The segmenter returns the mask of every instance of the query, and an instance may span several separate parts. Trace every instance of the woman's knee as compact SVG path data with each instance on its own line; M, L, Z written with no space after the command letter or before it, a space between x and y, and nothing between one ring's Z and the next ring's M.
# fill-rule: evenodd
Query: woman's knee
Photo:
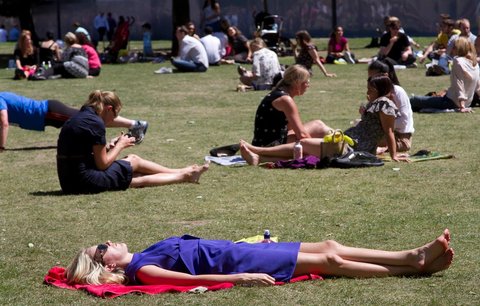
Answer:
M139 162L143 160L137 155L133 154L129 154L124 158L122 159L129 161L132 167L135 168L139 163Z
M326 250L326 252L331 252L335 253L341 246L342 245L334 240L327 240L323 242L324 246L324 247Z
M338 255L328 253L330 254L325 254L325 256L328 266L334 267L338 267L342 265L344 263L344 259L342 258Z

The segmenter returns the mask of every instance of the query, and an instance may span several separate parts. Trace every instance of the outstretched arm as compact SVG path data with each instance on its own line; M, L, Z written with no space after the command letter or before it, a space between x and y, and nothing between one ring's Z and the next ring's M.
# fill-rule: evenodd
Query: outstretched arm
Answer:
M6 109L2 110L0 110L0 152L1 152L6 149L5 148L7 140L9 126L8 117L8 113Z
M272 285L275 283L275 279L267 274L261 273L254 273L222 274L213 274L195 275L167 270L153 265L148 265L139 269L136 276L142 283L147 285L164 284L166 283L176 285L212 285L224 282L230 282L235 284L256 285Z
M320 69L324 74L327 77L336 77L336 74L332 73L328 73L326 69L322 63L321 62L318 54L316 50L312 48L308 50L309 54L312 58L313 60Z
M391 158L395 161L399 161L399 160L396 155L396 145L394 133L394 127L395 117L390 115L386 115L385 113L381 112L380 113L380 119L383 130L386 136L386 140L388 148Z
M293 130L296 136L297 140L305 138L311 138L311 135L307 131L304 126L301 120L297 106L294 101L290 96L283 96L276 99L272 104L275 108L284 113L287 119L288 123L288 129Z

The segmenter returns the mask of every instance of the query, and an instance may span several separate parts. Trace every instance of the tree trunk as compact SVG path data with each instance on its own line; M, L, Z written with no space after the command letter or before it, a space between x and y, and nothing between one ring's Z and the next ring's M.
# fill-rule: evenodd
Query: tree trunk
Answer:
M176 29L177 27L185 24L190 21L190 11L189 0L172 0L172 21L173 25L172 46L172 56L178 56L179 47L178 42L175 35Z

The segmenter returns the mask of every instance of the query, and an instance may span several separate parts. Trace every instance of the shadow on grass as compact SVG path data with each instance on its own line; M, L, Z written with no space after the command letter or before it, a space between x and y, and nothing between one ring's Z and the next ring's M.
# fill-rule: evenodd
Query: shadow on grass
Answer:
M38 191L29 193L30 195L37 196L63 196L68 195L62 192L64 191L60 190L56 190L54 191Z
M42 150L46 150L55 149L58 147L56 146L35 146L33 147L14 148L9 148L4 151L25 151Z

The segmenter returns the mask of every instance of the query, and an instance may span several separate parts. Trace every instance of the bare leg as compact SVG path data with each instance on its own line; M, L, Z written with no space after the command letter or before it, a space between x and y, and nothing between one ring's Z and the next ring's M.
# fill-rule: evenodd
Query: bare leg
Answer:
M319 120L314 120L306 123L304 125L305 128L312 138L322 138L328 134L332 129L332 128L326 125L323 121ZM287 143L294 142L298 141L293 130L289 130L288 133L287 139Z
M286 144L268 148L258 147L253 146L247 143L243 140L240 140L240 150L242 157L246 160L249 165L257 165L264 162L272 162L292 158L293 154L293 144ZM271 149L266 151L270 153L262 154L263 149ZM251 151L252 147L256 152Z
M253 78L253 76L251 72L247 71L244 75L240 77L240 82L248 86L252 86Z
M134 154L131 154L123 159L129 161L132 167L134 173L146 175L152 174L167 173L182 173L191 172L193 169L199 167L196 165L188 166L184 168L173 169L161 165L151 161L146 160Z
M294 143L291 143L283 144L271 147L262 147L254 146L250 144L243 140L240 140L240 145L244 146L252 152L261 156L291 158L293 155L293 151Z
M368 263L397 266L410 266L418 270L426 268L439 257L445 253L449 247L450 234L447 228L443 233L434 240L421 247L410 250L402 251L387 251L358 248L344 246L336 242L331 240L318 243L302 243L299 251L303 253L330 254L336 255L345 260Z
M334 276L341 276L361 278L370 277L382 277L398 275L411 275L419 272L413 266L392 266L346 260L335 254L323 254L299 253L298 255L297 264L294 273L295 276L312 273L313 274L318 274Z
M332 128L326 125L323 121L319 120L315 120L304 123L304 126L308 133L310 134L311 138L322 138L328 134L332 129ZM291 140L295 142L295 139Z
M198 183L201 175L209 169L209 165L208 163L201 166L193 166L185 168L190 170L184 171L165 173L158 173L154 174L137 176L133 178L130 187L145 187L166 185L171 184L188 182L189 183Z
M134 125L135 121L130 119L125 118L120 116L117 116L113 121L106 126L111 127L117 127L126 128L130 129Z

